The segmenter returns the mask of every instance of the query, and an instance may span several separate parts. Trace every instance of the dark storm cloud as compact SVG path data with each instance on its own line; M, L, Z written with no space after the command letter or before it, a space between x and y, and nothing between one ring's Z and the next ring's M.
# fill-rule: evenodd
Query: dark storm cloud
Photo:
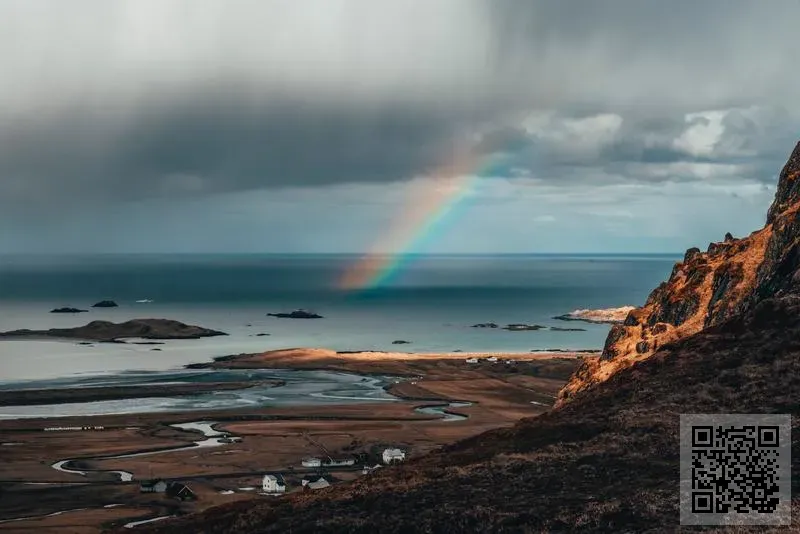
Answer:
M0 134L0 173L6 177L0 184L4 196L16 196L32 203L58 203L75 193L98 200L133 199L173 194L200 194L268 187L328 185L332 183L390 181L404 179L437 165L452 152L455 136L468 124L464 115L455 116L440 109L422 110L399 105L372 111L349 107L323 106L289 99L261 110L239 105L234 97L209 97L192 104L155 106L126 123L123 129L109 131L103 117L90 112L60 115L54 122L25 124Z
M597 181L597 170L642 181L667 179L663 173L631 172L632 166L685 163L734 164L749 160L758 178L768 183L766 169L783 156L795 122L798 69L788 69L795 52L789 36L800 9L796 3L709 2L477 1L329 1L311 10L297 2L138 1L134 2L10 0L0 5L0 67L7 82L0 90L0 211L53 212L86 204L269 188L405 180L446 162L455 146L472 136L478 153L503 152L511 156L509 166L529 169L536 175ZM705 150L695 136L676 143L693 125L711 121L705 117L686 118L687 112L755 106L765 108L791 106L784 114L728 112L715 150ZM537 132L525 128L527 114L551 110L553 119Z

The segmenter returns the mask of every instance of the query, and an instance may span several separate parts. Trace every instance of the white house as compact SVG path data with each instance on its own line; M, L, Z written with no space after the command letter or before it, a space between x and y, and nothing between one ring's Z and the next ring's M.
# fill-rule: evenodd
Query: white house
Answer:
M487 361L494 363L498 361L498 358L493 356L488 358L487 357Z
M384 464L389 464L403 461L405 458L405 452L399 449L393 448L388 448L383 451L382 456Z
M306 479L302 479L302 485L305 490L315 490L329 487L330 483L323 477L320 477L312 480Z
M471 358L467 358L465 361L470 364L475 364L479 362L478 358L473 357Z
M318 458L304 458L301 463L303 467L313 468L317 467L321 467L322 463L322 461Z
M283 476L279 474L275 475L271 474L266 474L263 478L262 483L263 493L284 493L286 490L286 484Z

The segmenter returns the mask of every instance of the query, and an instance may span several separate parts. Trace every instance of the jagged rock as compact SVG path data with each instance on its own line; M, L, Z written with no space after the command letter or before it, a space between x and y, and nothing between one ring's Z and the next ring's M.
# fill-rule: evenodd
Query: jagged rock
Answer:
M280 318L303 319L314 319L323 318L323 316L304 310L300 309L287 313L283 312L279 313L268 313L267 316L271 316Z
M118 307L117 303L111 300L103 300L92 305L93 308L107 308Z
M656 324L652 326L651 331L652 334L657 335L665 332L669 329L668 328L667 324L663 323L656 323Z
M84 313L89 311L87 310L79 309L71 307L60 307L62 308L57 308L50 311L50 313L59 313L63 314L68 313Z
M730 299L726 299L732 287L736 287L744 277L742 265L738 263L727 263L722 266L715 272L711 287L712 294L708 304L706 317L704 322L704 326L709 326L719 319L727 317L729 311L725 306L726 302L731 303Z
M640 320L638 316L635 312L635 310L631 310L626 317L623 323L624 326L636 326L640 324Z
M499 326L498 324L494 323L480 323L472 325L473 328L498 328Z
M635 348L637 353L641 354L647 352L649 348L649 343L646 341L641 341L637 343Z
M685 252L683 263L687 263L691 261L698 255L702 253L699 248L695 247L694 247L687 249L686 254Z
M613 325L607 337L602 354L600 358L603 361L612 360L618 355L618 351L615 346L615 343L621 339L626 335L626 328L621 325Z
M768 212L767 219L767 224L771 224L775 222L779 215L798 203L800 199L800 189L797 178L800 177L800 142L798 142L784 167L780 173L775 198Z
M729 232L727 232L724 237L724 242L730 242L734 240L734 239L733 235Z

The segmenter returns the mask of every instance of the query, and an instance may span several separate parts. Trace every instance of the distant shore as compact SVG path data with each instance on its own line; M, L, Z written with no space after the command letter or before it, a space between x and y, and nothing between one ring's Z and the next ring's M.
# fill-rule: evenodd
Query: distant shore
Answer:
M438 367L472 369L486 363L500 365L504 361L525 363L546 360L572 360L585 358L595 352L577 351L493 352L417 353L370 351L337 351L319 348L293 348L274 350L258 353L249 353L217 357L213 361L187 365L188 369L290 369L340 371L364 375L423 376L435 371Z

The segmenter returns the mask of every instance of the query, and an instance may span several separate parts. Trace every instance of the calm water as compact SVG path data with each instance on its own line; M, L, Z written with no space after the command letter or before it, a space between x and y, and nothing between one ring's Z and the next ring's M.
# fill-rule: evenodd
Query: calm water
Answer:
M143 255L69 258L0 257L0 330L78 326L96 318L117 321L140 317L169 318L229 332L229 337L190 341L169 341L156 353L150 346L130 345L81 346L71 342L0 341L4 382L82 374L113 373L125 370L165 370L227 354L300 346L316 346L342 350L396 350L393 340L404 339L413 343L399 347L408 351L526 351L551 348L601 348L608 326L568 323L588 329L584 332L555 332L546 330L523 332L469 328L477 322L526 323L567 326L551 317L576 309L642 304L653 287L667 277L678 255L616 256L428 256L415 258L386 288L351 293L336 289L336 279L359 258L346 255ZM85 308L102 299L114 299L121 307L95 310L79 315L48 314L52 307L69 306ZM294 320L266 317L267 312L287 311L304 307L326 316L320 320ZM135 303L142 299L154 300L149 304Z

